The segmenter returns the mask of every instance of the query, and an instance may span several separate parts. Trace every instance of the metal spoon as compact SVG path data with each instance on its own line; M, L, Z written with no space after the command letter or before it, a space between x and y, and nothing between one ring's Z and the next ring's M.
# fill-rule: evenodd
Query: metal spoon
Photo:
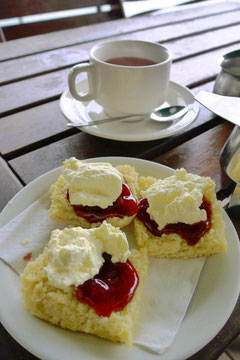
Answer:
M189 111L191 107L191 105L185 106L175 105L177 106L170 106L165 108L159 109L154 112L150 114L139 114L123 116L116 117L90 121L87 123L85 122L67 123L68 128L69 127L85 127L94 125L98 125L104 123L112 122L117 121L126 121L131 120L129 121L138 120L143 120L147 118L151 120L152 120L160 122L166 122L175 120L181 117Z

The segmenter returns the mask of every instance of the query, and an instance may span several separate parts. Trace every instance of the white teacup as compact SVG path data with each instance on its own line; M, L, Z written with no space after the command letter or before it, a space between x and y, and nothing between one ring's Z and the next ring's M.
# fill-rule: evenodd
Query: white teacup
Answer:
M117 41L109 41L101 43L93 47L90 52L90 64L86 63L76 65L70 71L68 80L70 92L74 98L80 101L87 101L94 100L103 107L106 113L113 116L124 114L150 113L161 105L165 101L167 97L172 56L171 52L165 47L157 43L131 40L121 40ZM76 89L76 78L81 72L87 72L89 91L86 95L78 93Z

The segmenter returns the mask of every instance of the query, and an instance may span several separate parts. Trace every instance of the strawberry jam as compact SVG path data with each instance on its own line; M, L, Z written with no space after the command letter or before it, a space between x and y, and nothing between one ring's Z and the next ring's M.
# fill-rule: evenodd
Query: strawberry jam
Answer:
M196 244L205 233L210 230L211 226L211 206L210 202L203 197L202 205L200 205L200 209L204 209L207 214L207 219L204 221L197 222L193 224L187 224L179 222L180 223L169 224L165 226L162 230L158 230L158 224L153 220L151 220L149 213L146 211L149 206L148 202L146 198L142 199L139 204L139 209L137 217L147 228L154 236L158 236L160 237L164 234L168 234L175 233L182 237L186 241L188 245L192 246Z
M72 205L74 211L76 215L83 218L89 222L92 223L98 222L102 222L106 219L110 217L117 217L122 218L126 216L131 216L136 214L138 210L138 205L136 200L129 189L128 185L123 184L122 188L122 192L115 202L110 206L104 209L97 206ZM67 198L69 201L69 191L67 191Z
M111 260L111 255L104 253L103 256L105 261L100 269L99 273L76 288L76 295L78 300L83 303L87 304L94 309L99 316L109 317L113 311L120 311L130 302L133 297L139 282L139 278L135 269L129 260L124 263L118 262L113 264Z
M23 258L24 261L29 261L30 260L32 256L32 252L30 252L26 254Z

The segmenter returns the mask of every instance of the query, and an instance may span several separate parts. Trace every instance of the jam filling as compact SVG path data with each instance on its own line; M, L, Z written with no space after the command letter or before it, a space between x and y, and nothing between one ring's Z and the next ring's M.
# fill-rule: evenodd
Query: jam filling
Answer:
M98 222L102 222L106 219L110 217L117 217L122 218L126 216L131 216L136 214L138 210L138 205L136 200L132 194L127 184L123 184L122 188L122 192L115 202L110 206L105 209L95 206L71 205L76 215L83 218L89 222L92 223ZM67 198L69 201L69 192L67 189Z
M133 297L139 282L139 278L135 269L129 260L124 263L118 262L113 264L111 260L111 255L104 253L103 257L105 261L100 269L99 273L76 288L76 294L78 301L87 304L94 309L99 316L109 317L113 311L120 311L130 302Z
M158 230L158 224L153 220L151 220L150 215L147 211L147 209L149 206L148 202L146 198L142 199L139 204L139 209L137 217L147 228L153 235L161 237L164 234L168 234L175 233L182 237L186 241L189 246L194 246L206 232L210 230L211 226L211 206L210 202L203 197L202 205L200 205L200 209L204 209L207 214L207 219L204 221L197 222L193 224L187 224L179 222L180 223L167 224L162 230Z
M30 252L26 254L23 258L24 261L29 261L30 260L32 256L32 252Z

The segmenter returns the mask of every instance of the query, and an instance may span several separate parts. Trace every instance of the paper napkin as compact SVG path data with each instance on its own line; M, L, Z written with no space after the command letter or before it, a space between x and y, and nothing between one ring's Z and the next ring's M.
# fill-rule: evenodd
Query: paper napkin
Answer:
M144 285L140 316L136 329L135 344L140 346L153 352L161 354L169 348L175 337L180 327L197 284L201 270L205 262L205 258L189 259L164 259L150 258L148 277Z
M0 258L14 269L18 274L22 273L28 261L24 260L26 255L31 254L31 260L34 260L43 250L50 238L51 231L57 228L62 229L66 226L50 219L47 210L50 206L49 194L46 194L32 204L26 209L7 224L0 229Z
M147 279L144 285L144 289L140 315L136 328L135 344L149 351L157 353L163 353L171 344L182 322L198 281L199 276L204 263L205 259L176 260L158 259L151 258ZM51 231L57 228L63 229L67 224L60 224L50 219L47 210L49 207L49 195L47 194L31 205L7 224L0 229L0 258L19 274L23 271L28 261L24 260L29 253L33 261L43 250L50 238Z

